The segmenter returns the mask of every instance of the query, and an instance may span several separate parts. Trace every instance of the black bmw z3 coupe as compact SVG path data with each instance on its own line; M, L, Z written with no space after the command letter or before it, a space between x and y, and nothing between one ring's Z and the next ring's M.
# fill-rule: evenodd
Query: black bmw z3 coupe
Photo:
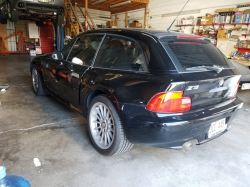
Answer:
M42 56L38 56L32 60L30 68L34 93L39 96L49 94L80 113L88 120L88 128L91 140L97 151L104 155L113 155L122 153L132 148L133 144L138 144L156 147L179 149L183 148L188 149L193 145L199 145L211 140L225 133L230 129L232 120L239 109L243 107L243 102L236 96L240 77L234 66L226 58L209 40L201 37L179 33L151 30L109 29L102 29L83 33L74 38L62 51L58 51Z

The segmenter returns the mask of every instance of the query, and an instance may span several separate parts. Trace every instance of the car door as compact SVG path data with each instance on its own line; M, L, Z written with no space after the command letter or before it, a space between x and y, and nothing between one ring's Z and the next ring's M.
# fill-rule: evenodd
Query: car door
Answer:
M57 71L57 69L61 68L64 63L68 61L65 60L67 60L69 53L71 50L76 40L74 40L66 46L61 52L63 57L61 60L54 59L52 58L46 59L41 62L42 63L43 71L42 71L44 79L44 83L47 88L52 92L55 94L58 94L58 89L57 91L58 83L58 77L56 73Z
M73 108L79 109L79 97L80 87L85 74L89 69L94 59L97 50L101 42L104 35L102 34L89 34L87 35L82 35L76 38L76 40L71 49L69 54L66 60L59 64L56 68L56 73L57 83L56 88L54 88L55 91L61 98L65 102Z

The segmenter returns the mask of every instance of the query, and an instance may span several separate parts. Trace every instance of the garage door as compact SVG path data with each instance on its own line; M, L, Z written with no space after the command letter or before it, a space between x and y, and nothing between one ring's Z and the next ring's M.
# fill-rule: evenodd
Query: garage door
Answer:
M41 43L42 53L52 53L54 50L54 45L53 47L55 40L54 27L51 25L44 25L46 26L41 26L40 29L40 37Z

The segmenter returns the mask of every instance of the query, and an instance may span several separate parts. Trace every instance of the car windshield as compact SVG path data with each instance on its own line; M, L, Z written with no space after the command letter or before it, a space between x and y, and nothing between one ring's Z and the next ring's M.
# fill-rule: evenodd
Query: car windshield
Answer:
M190 40L191 39L172 39L164 38L160 40L162 44L167 51L171 53L172 56L176 57L176 63L180 63L178 65L183 69L181 70L189 71L196 70L200 71L205 70L203 69L209 70L209 68L199 68L202 67L217 67L225 69L228 68L233 68L232 64L226 59L223 55L210 41L194 39ZM198 68L194 68L192 67L200 67Z

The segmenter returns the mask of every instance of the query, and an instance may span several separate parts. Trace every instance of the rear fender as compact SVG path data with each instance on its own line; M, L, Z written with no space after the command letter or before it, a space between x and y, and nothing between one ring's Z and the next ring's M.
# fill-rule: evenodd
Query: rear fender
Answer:
M105 87L101 86L96 86L86 92L85 93L87 94L84 94L84 90L86 89L83 89L83 92L80 92L80 103L82 107L83 114L85 117L87 116L88 108L90 104L94 97L96 97L98 95L102 95L102 94L106 95L118 111L122 110L116 98L112 93L111 90Z

